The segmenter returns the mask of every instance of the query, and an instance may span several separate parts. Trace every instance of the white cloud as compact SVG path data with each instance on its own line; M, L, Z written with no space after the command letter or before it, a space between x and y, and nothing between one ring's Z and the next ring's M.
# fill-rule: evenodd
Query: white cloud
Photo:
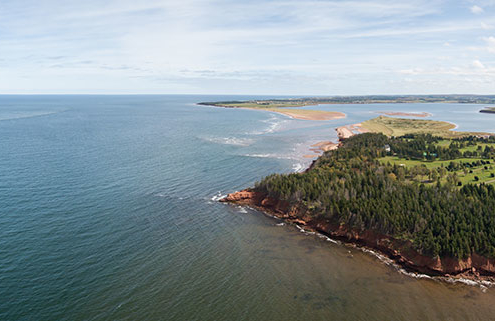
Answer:
M432 83L440 76L455 73L487 72L481 61L488 65L492 62L489 52L495 52L495 37L481 38L490 28L489 6L483 2L475 2L486 10L486 21L474 16L463 6L447 7L445 0L412 0L405 2L389 0L248 0L144 0L137 2L130 0L86 1L16 0L0 4L0 74L10 76L0 80L0 91L12 88L32 87L38 79L43 79L43 86L62 87L75 91L86 84L116 89L150 88L155 92L172 92L177 87L183 92L223 92L235 81L241 93L268 93L267 81L275 90L278 83L303 92L284 92L288 94L315 92L316 88L326 88L334 93L350 94L352 90L365 90L369 93L389 91L400 92L404 87L388 88L387 84L394 83L395 69L411 78L428 76Z
M486 49L491 53L495 53L495 37L491 36L484 38L484 39L487 45Z
M472 65L474 68L481 69L485 69L485 66L478 60L474 60L472 63Z
M473 14L480 14L484 12L484 9L476 5L475 5L470 8L470 9Z

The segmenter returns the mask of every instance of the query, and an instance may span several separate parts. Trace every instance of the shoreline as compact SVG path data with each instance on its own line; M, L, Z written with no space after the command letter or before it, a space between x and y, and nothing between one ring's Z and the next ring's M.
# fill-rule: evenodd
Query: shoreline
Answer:
M309 231L345 243L372 253L383 261L381 257L391 261L386 264L393 264L400 272L416 278L436 278L453 283L462 283L484 287L490 287L495 286L495 260L480 256L474 253L465 259L460 259L453 257L429 257L418 252L414 247L411 241L399 239L389 235L381 234L372 230L356 230L350 227L327 220L321 217L315 218L311 217L301 204L290 205L288 201L273 199L250 188L238 192L231 193L218 201L253 208L267 215L295 225L303 231ZM314 155L303 155L304 158L317 158L327 151L338 149L341 145L343 140L359 134L374 131L367 128L360 123L335 127L339 142L321 141L309 146ZM293 114L271 109L242 107L214 106L217 107L251 109L269 111L282 114L292 118L302 119ZM448 131L457 129L458 125L454 123L444 122L450 124ZM402 112L390 112L397 116L413 116ZM314 160L303 172L311 170L316 160ZM418 117L430 117L431 113L422 113L421 116L413 114Z
M266 108L260 108L238 107L234 107L237 109L252 110L270 112L275 113L286 116L292 119L304 120L319 121L327 121L345 118L348 116L346 114L341 112L312 110L295 109L284 111L286 110L278 110L279 108ZM234 108L232 107L228 107L220 106L223 108ZM297 111L302 111L299 115ZM318 112L312 115L313 112Z
M346 139L358 134L369 132L369 130L363 127L361 123L355 123L357 124L352 124L338 127L335 129L339 138L339 140L344 139Z
M407 247L408 243L386 235L378 234L370 230L360 231L353 230L341 225L332 223L327 220L321 219L316 220L305 216L299 217L295 216L297 209L290 208L286 202L272 199L250 189L246 189L239 192L231 193L218 201L225 203L229 203L252 208L270 217L279 219L288 224L294 225L304 232L317 233L334 241L339 241L343 243L360 249L366 252L370 252L386 264L393 264L399 272L415 278L427 278L436 279L452 283L462 283L470 285L477 285L483 288L495 286L495 272L489 272L471 267L456 271L445 272L430 264L451 260L450 258L432 258L426 257ZM385 262L381 259L386 258L390 262ZM416 264L422 262L425 264Z
M345 113L336 111L310 110L312 109L297 109L293 107L269 107L265 108L243 107L234 107L202 103L196 105L234 109L238 109L253 110L271 112L287 116L293 119L303 120L320 121L326 121L340 119L348 117ZM302 107L307 107L305 106L299 106Z
M272 199L265 195L261 195L250 188L238 192L230 193L218 201L225 203L235 204L239 206L246 206L274 218L279 219L288 224L294 225L303 232L315 233L335 242L341 242L345 245L354 247L372 254L385 264L394 266L398 272L414 278L425 278L447 282L452 284L461 283L482 288L495 287L495 260L490 259L473 254L466 259L459 259L444 257L430 258L419 253L411 246L410 242L396 239L391 236L376 233L372 230L357 231L342 225L334 224L322 218L316 219L307 216L298 205L290 207L286 201ZM367 131L361 127L360 123L336 128L339 138L339 143L323 141L310 146L331 146L333 150L338 149L347 137L341 133L352 133L350 137ZM310 170L316 160L314 160L303 172Z

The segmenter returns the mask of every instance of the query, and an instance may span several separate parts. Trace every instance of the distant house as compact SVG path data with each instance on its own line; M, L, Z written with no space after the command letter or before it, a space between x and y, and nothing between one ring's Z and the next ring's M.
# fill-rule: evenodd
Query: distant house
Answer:
M391 150L390 146L388 144L384 146L384 148L386 152L390 152Z

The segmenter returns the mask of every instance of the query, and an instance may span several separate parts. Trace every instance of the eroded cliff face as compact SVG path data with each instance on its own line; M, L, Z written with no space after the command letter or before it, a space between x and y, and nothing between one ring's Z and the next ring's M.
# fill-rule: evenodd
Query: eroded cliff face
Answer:
M230 194L220 201L250 206L297 224L303 225L336 239L368 247L382 252L402 266L410 270L431 275L453 276L458 275L470 278L481 278L485 276L495 277L495 260L486 258L475 254L468 258L463 260L448 257L442 258L434 258L423 255L416 251L410 241L400 240L371 230L359 231L337 223L321 218L312 218L307 210L297 205L291 205L286 201L278 200L250 189Z

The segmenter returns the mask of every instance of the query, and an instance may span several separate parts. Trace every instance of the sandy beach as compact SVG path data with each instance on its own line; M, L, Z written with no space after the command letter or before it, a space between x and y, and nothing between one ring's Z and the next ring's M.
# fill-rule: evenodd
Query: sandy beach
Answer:
M338 119L345 118L347 115L341 112L327 111L314 110L296 109L274 108L245 108L248 109L267 111L274 112L288 116L295 119L321 121L333 120Z
M315 154L308 154L302 156L305 158L315 158L323 154L325 151L334 150L338 148L339 144L329 141L322 141L311 145L309 150L313 152Z
M358 124L353 124L339 127L336 129L339 139L345 139L353 136L357 134L368 132L369 131L364 128L363 128L361 123L356 123Z

